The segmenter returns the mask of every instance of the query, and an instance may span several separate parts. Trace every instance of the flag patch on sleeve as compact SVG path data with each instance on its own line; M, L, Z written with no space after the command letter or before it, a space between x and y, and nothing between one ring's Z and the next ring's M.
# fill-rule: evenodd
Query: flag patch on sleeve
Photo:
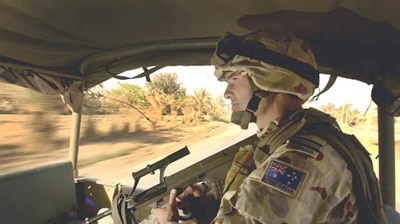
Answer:
M300 189L306 175L306 173L295 167L280 161L272 160L268 166L264 175L263 180L267 185L275 189L292 197L295 197Z

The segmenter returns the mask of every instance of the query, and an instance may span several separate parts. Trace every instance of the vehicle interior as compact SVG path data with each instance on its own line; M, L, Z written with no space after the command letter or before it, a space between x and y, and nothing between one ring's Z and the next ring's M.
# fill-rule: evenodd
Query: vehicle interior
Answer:
M136 170L131 170L134 185L122 185L79 175L78 163L82 100L87 91L110 79L122 80L141 79L150 81L153 73L167 66L208 66L217 42L226 31L236 34L244 34L254 30L267 29L294 33L309 42L317 60L319 72L330 76L328 84L319 88L328 90L338 77L356 80L373 86L370 96L378 108L379 179L385 204L396 209L395 160L395 118L400 115L400 13L400 2L393 0L329 0L316 2L312 0L296 0L214 1L210 0L196 1L173 0L167 1L126 1L120 0L58 1L42 0L36 1L0 0L0 81L16 86L26 87L47 95L61 95L64 101L72 111L72 120L68 161L43 165L33 168L0 174L0 216L4 223L100 223L111 216L115 194L131 192L134 196L127 205L138 222L149 215L149 208L172 189L205 180L216 182L223 180L238 147L254 139L253 134L219 150L214 154L195 162L189 162L188 166L170 175L163 175L168 165L178 160L184 160L188 152L185 147L158 161L149 161L149 166ZM150 191L136 186L141 177L158 171ZM137 75L129 77L121 73L134 69L142 71Z

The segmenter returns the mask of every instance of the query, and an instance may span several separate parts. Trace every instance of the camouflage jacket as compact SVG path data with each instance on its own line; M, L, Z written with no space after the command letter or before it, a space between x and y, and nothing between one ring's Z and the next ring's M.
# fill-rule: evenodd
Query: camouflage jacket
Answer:
M276 123L272 122L268 129L259 134L259 140L251 146L247 146L241 149L227 176L224 195L221 201L221 206L213 223L340 223L358 223L357 218L359 209L356 203L356 194L353 189L353 176L348 164L333 146L324 139L316 135L298 133L301 127L296 123L303 122L306 110L302 110ZM313 109L310 111L320 117L326 115ZM327 115L324 119L334 119Z

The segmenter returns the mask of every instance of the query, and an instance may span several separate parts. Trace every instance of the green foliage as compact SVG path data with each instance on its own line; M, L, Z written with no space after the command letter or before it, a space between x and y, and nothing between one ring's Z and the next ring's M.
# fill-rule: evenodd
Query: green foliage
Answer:
M183 102L186 95L186 89L178 82L178 78L176 73L166 73L152 76L151 82L146 83L147 91L147 99L150 103L153 108L156 112L156 120L162 120L164 115L172 115L175 119L181 110L181 106L183 106L176 102Z
M124 83L120 83L118 87L117 88L112 90L110 94L112 97L116 97L117 99L122 100L130 104L135 105L139 105L144 106L148 104L147 100L146 99L146 90L141 87L137 85L133 84Z
M168 95L173 95L175 100L186 95L186 88L182 87L180 82L179 84L178 81L178 77L176 73L160 73L162 74L153 75L151 78L151 82L146 83L146 86L148 90L150 95L154 95L156 93L160 93Z

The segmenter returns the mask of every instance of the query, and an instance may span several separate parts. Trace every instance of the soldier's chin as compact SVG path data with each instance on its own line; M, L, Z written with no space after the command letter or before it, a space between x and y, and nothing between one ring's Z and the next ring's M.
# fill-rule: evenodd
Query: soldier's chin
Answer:
M245 111L239 111L237 112L233 112L231 116L231 122L238 125L243 129L248 129L248 126L250 122L251 118L251 114Z

